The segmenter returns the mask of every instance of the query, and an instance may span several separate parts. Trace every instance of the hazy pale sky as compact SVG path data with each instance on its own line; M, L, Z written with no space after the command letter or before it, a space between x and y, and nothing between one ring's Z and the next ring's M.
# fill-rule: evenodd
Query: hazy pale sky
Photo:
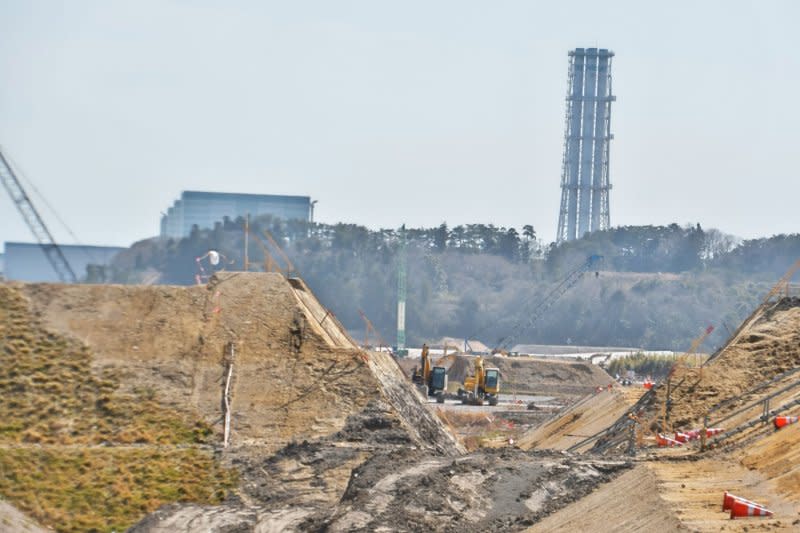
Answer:
M184 189L308 195L318 200L317 220L356 222L373 228L482 222L519 227L531 223L545 240L554 240L559 206L568 50L577 47L602 47L614 50L611 165L611 220L613 225L697 222L748 238L800 231L800 181L797 170L800 76L800 3L792 1L560 1L214 1L68 1L5 0L0 5L0 143L84 243L125 245L158 233L159 216ZM33 239L4 191L0 192L0 241ZM33 196L59 241L73 242L48 209Z

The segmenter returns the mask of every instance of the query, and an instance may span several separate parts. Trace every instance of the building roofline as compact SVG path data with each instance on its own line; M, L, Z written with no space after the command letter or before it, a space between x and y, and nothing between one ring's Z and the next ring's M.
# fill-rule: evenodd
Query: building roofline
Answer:
M93 245L71 244L58 244L59 248L66 249L100 249L107 250L111 249L118 250L125 250L129 248L122 246ZM6 247L10 245L14 246L29 247L42 247L39 243L24 242L16 241L5 241L4 246Z
M221 192L188 190L183 190L180 197L182 199L189 197L225 197L233 199L260 199L258 198L269 199L293 200L302 201L310 201L310 196L284 195L265 194L245 193L237 193Z

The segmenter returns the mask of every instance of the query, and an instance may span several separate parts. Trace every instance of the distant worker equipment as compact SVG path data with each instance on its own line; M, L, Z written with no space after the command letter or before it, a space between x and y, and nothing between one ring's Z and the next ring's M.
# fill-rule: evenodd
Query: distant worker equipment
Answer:
M469 376L464 380L463 388L459 388L458 394L463 404L476 405L483 405L484 401L493 406L497 405L499 399L500 385L500 377L498 368L485 368L483 358L478 356L475 361L475 371L473 376Z
M440 366L432 367L428 346L423 344L421 356L421 366L413 371L412 376L412 382L420 389L424 396L436 398L437 403L444 403L444 397L447 387L447 377L446 368Z
M0 179L29 228L34 235L48 260L61 281L67 283L77 283L78 279L73 269L42 219L16 175L5 153L0 149Z
M224 264L234 264L233 260L229 261L227 257L215 250L210 250L202 256L194 258L197 266L197 272L195 276L195 280L197 284L201 284L209 279L209 275L203 266L203 261L207 260L210 266L211 273L224 269ZM225 261L220 267L221 259Z
M557 235L557 242L569 241L583 237L587 233L610 228L609 194L611 187L609 176L609 148L612 137L610 127L611 102L616 100L612 93L611 63L614 53L608 49L578 48L569 52L569 71L561 184L562 192Z

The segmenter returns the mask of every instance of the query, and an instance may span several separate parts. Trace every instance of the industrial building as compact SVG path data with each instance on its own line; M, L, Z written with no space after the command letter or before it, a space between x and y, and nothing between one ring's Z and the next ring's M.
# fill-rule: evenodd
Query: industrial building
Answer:
M611 188L609 176L609 147L612 136L610 129L611 104L616 98L612 95L611 64L614 53L606 49L588 48L578 48L569 52L569 71L561 184L562 192L558 226L557 241L562 242L579 238L590 232L610 228L609 192Z
M225 217L232 219L249 215L253 217L268 215L288 220L312 221L313 206L309 196L295 196L229 193L194 191L183 191L180 198L162 215L160 236L170 238L181 238L189 236L194 225L201 229L213 228L216 222L222 222Z
M32 282L60 282L61 278L45 254L41 245L37 243L5 242L5 252L3 256L3 275L7 280ZM108 266L114 256L126 248L105 246L69 245L58 245L61 251L79 280L86 280L88 265L95 265L103 267Z

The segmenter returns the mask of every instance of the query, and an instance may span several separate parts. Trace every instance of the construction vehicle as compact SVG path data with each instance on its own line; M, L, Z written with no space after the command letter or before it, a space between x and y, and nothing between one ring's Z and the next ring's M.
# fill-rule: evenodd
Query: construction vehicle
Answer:
M495 368L485 368L483 358L479 355L474 362L475 372L473 376L468 376L465 380L462 388L459 388L458 395L463 404L476 405L483 405L484 401L488 402L492 407L498 404L500 388L500 378L499 369Z
M519 355L510 351L514 342L522 334L536 324L559 299L579 282L586 273L596 268L604 258L600 255L591 255L583 262L572 269L562 278L558 282L542 300L530 304L523 310L521 318L514 324L509 334L499 339L495 347L491 350L491 354L512 355ZM472 334L465 337L464 348L465 353L474 353L468 339L475 338L494 324L489 324ZM595 270L595 277L599 277L599 272Z
M431 366L431 358L427 344L423 344L421 356L421 367L415 368L412 374L412 381L418 388L424 397L435 397L438 403L444 403L445 395L447 387L447 374L445 366Z
M548 294L531 309L525 311L524 317L517 322L510 333L499 340L492 353L501 353L507 355L515 340L544 316L549 309L568 291L578 283L585 274L596 267L604 258L600 255L591 255L583 263L573 269L564 277L559 282ZM599 276L599 272L595 272L595 276Z

